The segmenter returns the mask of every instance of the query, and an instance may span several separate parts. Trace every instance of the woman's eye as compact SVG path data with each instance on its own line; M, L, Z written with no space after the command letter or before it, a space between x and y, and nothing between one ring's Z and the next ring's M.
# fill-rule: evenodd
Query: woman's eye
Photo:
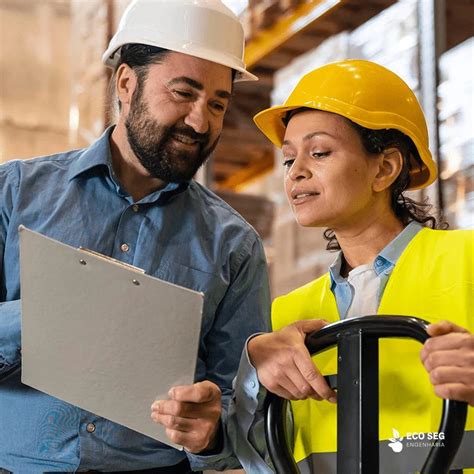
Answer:
M283 164L284 167L287 168L291 167L295 160L292 158L287 158L289 159L284 159Z
M312 155L313 157L318 159L326 157L330 155L330 154L329 150L328 152L313 152Z

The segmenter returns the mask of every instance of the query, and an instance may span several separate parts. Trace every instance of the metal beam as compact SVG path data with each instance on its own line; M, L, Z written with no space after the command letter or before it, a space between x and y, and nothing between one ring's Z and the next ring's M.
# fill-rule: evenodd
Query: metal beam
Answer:
M247 67L251 67L268 54L273 51L294 35L331 10L344 0L311 0L296 8L290 15L284 16L271 27L261 32L247 44L245 52L245 62Z
M421 101L427 122L430 141L430 149L439 168L440 163L439 124L438 110L439 58L446 46L446 5L445 0L418 0L418 9L419 40L420 48L420 83ZM443 208L442 190L438 179L433 185L426 189L424 193L442 214Z

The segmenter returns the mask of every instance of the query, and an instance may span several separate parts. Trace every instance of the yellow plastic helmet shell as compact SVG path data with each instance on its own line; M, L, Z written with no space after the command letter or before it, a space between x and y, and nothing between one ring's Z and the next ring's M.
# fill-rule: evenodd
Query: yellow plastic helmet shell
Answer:
M258 113L254 118L255 124L276 147L282 147L286 127L283 120L288 111L303 107L335 113L369 129L397 129L412 139L423 162L422 166L413 166L410 171L410 182L409 189L420 189L434 182L437 176L437 168L430 152L427 125L422 109L415 95L405 82L393 72L375 63L364 60L347 60L329 64L314 70L303 76L283 105L271 107Z

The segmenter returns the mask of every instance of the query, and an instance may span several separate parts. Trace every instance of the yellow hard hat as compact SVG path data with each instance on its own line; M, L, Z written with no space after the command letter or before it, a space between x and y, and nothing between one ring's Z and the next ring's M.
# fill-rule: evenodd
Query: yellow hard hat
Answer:
M282 146L286 126L283 120L288 111L304 107L330 112L340 115L366 128L373 129L397 129L411 138L415 145L423 163L421 166L413 166L410 172L410 182L409 189L419 189L427 186L435 180L437 175L437 168L430 152L426 121L420 105L415 95L405 82L393 72L375 63L364 60L346 60L323 66L303 76L283 105L269 108L258 113L254 118L255 123L268 139L278 147Z

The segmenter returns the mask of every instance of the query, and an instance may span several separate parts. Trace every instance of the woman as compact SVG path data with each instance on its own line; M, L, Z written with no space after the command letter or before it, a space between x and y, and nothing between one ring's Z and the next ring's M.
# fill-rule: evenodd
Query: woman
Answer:
M426 122L415 95L401 79L389 70L368 61L350 60L324 66L304 76L284 104L261 112L255 118L256 125L276 145L282 149L286 193L296 220L304 227L324 227L329 249L340 249L336 260L322 277L274 301L272 312L273 333L257 335L249 341L240 366L234 403L231 408L230 427L237 453L246 472L272 472L264 462L265 452L261 414L264 388L291 400L294 420L294 456L303 472L333 472L335 468L337 395L322 376L338 372L334 349L311 359L304 345L305 335L339 319L375 314L412 315L431 321L428 331L432 337L421 347L416 341L388 339L380 341L380 472L411 472L420 469L429 448L419 443L406 443L411 433L437 433L441 411L441 397L462 400L474 405L473 231L434 230L438 224L425 205L403 196L403 191L425 188L437 178L436 167L429 150ZM474 411L470 408L463 446L474 446ZM461 449L456 465L474 467L473 449Z

